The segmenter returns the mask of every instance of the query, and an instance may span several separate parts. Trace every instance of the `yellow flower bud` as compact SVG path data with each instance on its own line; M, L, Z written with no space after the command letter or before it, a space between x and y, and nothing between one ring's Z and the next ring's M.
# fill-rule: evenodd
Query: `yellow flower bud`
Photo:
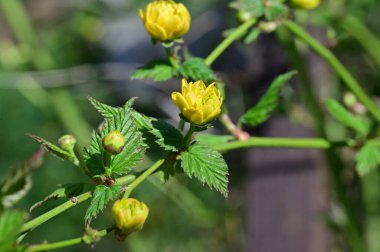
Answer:
M308 10L311 9L315 8L320 4L320 0L292 0L291 2L294 7Z
M125 143L125 139L123 135L120 131L116 130L111 130L103 139L103 146L105 150L109 153L114 155L118 154L123 150Z
M209 122L218 116L221 112L221 107L223 100L219 91L215 85L215 82L206 87L203 81L201 80L194 82L188 82L184 79L182 79L182 93L177 92L173 92L171 96L172 99L179 109L184 117L191 122L198 125L203 125Z
M190 26L191 20L190 14L185 6L181 3L176 3L171 0L156 0L156 1L149 3L144 11L140 9L139 12L140 17L148 33L155 39L159 40L163 42L169 42L181 37L183 35L188 32Z
M141 230L149 213L149 209L144 203L132 198L122 199L115 201L112 208L112 213L116 226L121 232L123 235L127 235L135 231Z

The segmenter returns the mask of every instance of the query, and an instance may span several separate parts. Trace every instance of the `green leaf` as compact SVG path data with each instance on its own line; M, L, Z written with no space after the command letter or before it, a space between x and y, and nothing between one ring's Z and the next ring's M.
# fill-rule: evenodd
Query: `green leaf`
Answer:
M156 119L147 116L134 110L132 110L132 115L138 128L141 132L144 132L149 131L153 129L152 122L152 121Z
M242 123L253 127L267 120L271 114L273 110L277 107L280 95L280 91L284 84L288 82L291 77L295 74L295 70L290 72L286 73L279 76L273 81L267 91L255 106L251 108L239 119L239 123Z
M173 68L169 62L164 60L156 60L148 63L146 66L139 68L134 72L130 78L133 80L138 79L152 79L156 81L164 81L170 79L174 76L174 73Z
M189 147L188 151L181 153L180 160L181 158L181 166L186 174L191 178L194 177L201 181L202 184L206 183L209 187L214 188L218 191L222 193L223 196L227 197L228 191L227 184L228 186L228 167L220 153L214 150L210 147L205 145L199 144L194 144Z
M32 184L31 180L31 176L32 172L39 168L43 161L44 152L41 148L41 150L32 155L28 160L22 161L17 163L11 167L9 172L4 176L0 185L0 193L1 203L2 207L7 208L11 207L16 203L28 193L30 189Z
M91 97L88 98L90 102L98 111L104 118L112 118L112 117L117 115L118 111L118 109L114 107L104 104L98 101Z
M261 30L256 27L255 27L251 29L246 35L243 40L245 44L249 44L253 42L258 38L261 33Z
M176 128L170 124L162 120L156 120L152 122L153 129L150 132L157 138L156 143L165 150L172 151L178 151L182 145L183 137L182 133Z
M224 144L235 139L233 136L229 135L222 135L204 134L196 134L195 139L198 142L205 145L213 146L217 146L221 144Z
M257 17L255 18L261 17L264 13L264 5L262 0L236 0L230 4L230 7L241 11L247 12L253 16L251 17Z
M374 145L369 142L367 144L362 147L356 155L355 158L357 162L356 169L358 173L362 176L366 175L367 174L371 171L377 168L380 164L380 147Z
M335 100L331 99L329 99L326 104L328 110L333 117L338 121L344 125L352 129L362 137L366 136L369 132L371 127L370 122L366 117L354 115L345 109L340 103Z
M28 134L28 136L29 136L37 142L46 150L61 159L66 160L76 165L78 164L78 161L75 155L67 151L62 149L56 145L42 138L32 134Z
M178 70L181 75L187 79L193 81L203 80L204 82L209 83L214 82L217 78L214 73L210 68L209 66L205 64L203 59L201 58L192 57L187 59L186 60L182 65L180 69Z
M109 187L103 185L99 185L95 188L92 199L90 205L87 210L85 216L85 222L88 223L100 213L102 212L109 202L114 200L115 199L120 195L122 186L114 184L115 185L113 185Z
M86 166L88 169L91 175L94 176L105 174L105 168L103 167L103 163L102 154L104 151L102 145L102 139L99 133L98 133L94 130L92 134L92 139L90 145L83 150L83 156Z
M30 212L34 210L35 208L40 206L44 203L53 199L57 199L65 197L70 198L77 196L81 193L83 192L84 187L85 183L69 183L71 184L67 184L59 185L59 188L47 196L42 200L37 202L30 208Z
M142 159L145 152L144 144L141 132L139 132L132 113L133 109L131 107L133 103L134 99L130 99L122 108L115 108L114 114L106 118L100 133L94 131L93 134L91 143L89 147L85 148L83 157L90 172L93 176L104 174L106 173L103 163L103 157L106 155L102 145L102 140L111 130L118 130L123 134L126 143L121 153L118 154L111 157L111 161L107 173L110 174L114 173L119 174L124 174L130 172L138 163ZM110 109L106 110L110 112Z
M286 18L288 15L288 7L284 4L277 0L273 1L273 0L271 2L271 6L266 8L265 9L265 15L266 19L270 21L277 20L282 18Z
M22 212L16 211L5 211L0 214L0 251L3 252L12 252L17 251L16 246L16 241L18 237L19 231L24 221L24 215Z

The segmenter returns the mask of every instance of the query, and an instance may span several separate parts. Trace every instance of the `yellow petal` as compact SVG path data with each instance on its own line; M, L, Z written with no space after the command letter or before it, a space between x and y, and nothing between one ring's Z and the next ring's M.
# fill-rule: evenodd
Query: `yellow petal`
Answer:
M195 109L191 109L193 108L187 109L188 108L184 109L182 113L186 119L187 118L190 121L195 124L203 124L203 112L201 110Z
M139 9L139 15L142 21L145 22L145 20L144 13L142 9Z
M188 103L187 102L184 97L183 97L181 93L177 92L173 92L171 96L171 97L173 101L176 105L181 111L184 110L184 109L189 107Z

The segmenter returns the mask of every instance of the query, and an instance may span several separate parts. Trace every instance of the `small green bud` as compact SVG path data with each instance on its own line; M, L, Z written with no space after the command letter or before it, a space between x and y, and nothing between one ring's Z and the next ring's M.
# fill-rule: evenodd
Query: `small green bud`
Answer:
M357 101L358 103L356 96L354 94L347 92L349 93L345 93L343 97L343 101L345 105L349 108L351 108L356 105Z
M149 213L149 209L146 204L137 200L132 198L122 199L115 201L112 208L112 213L116 226L119 230L119 236L124 236L124 238L131 233L142 229L145 222Z
M237 18L239 22L244 22L252 18L253 16L250 12L243 10L239 10L237 14Z
M73 151L75 145L77 141L76 140L74 136L68 134L59 138L58 143L61 148L67 151Z
M123 135L120 131L116 130L112 130L114 131L110 131L103 139L103 146L105 150L111 154L115 155L120 153L123 149L125 144L125 139Z

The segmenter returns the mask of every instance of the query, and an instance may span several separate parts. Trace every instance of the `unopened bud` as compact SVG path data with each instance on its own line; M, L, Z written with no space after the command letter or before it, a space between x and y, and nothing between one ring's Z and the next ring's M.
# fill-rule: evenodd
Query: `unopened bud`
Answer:
M354 94L350 93L345 93L343 99L344 104L349 108L351 108L358 102L356 96Z
M125 236L125 237L131 233L142 229L145 222L149 213L149 209L146 204L137 200L132 198L122 199L115 201L115 202L112 208L112 213L116 226L119 230L119 235Z
M250 12L243 10L239 10L237 14L237 17L238 21L243 22L244 22L252 18L253 16Z
M105 150L111 154L115 155L120 153L123 149L125 144L125 139L123 135L120 131L116 130L112 130L114 131L110 131L103 139L103 146Z
M59 138L58 143L61 148L67 151L71 151L73 150L76 143L76 140L74 136L68 134Z
M320 4L320 0L291 0L291 3L294 7L307 10L313 9L315 8Z

